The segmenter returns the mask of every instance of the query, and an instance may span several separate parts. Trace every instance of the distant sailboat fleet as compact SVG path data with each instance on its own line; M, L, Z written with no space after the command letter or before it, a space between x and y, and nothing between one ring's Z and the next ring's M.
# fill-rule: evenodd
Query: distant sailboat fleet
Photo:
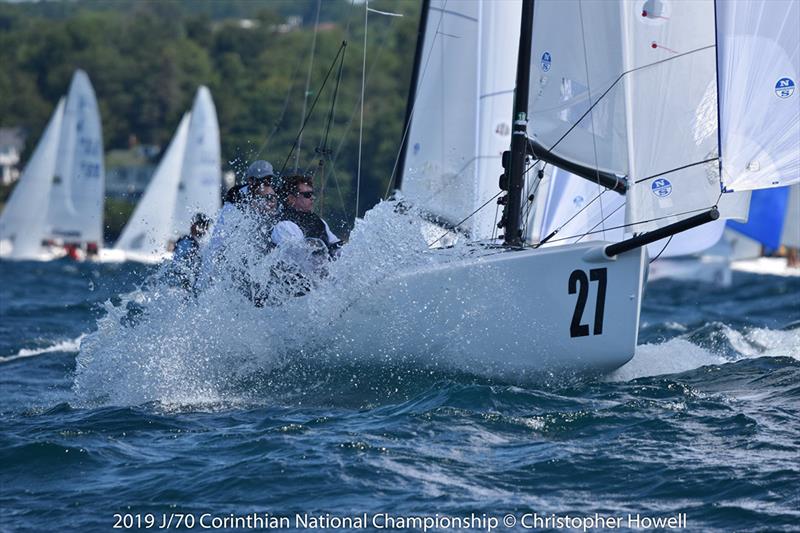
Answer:
M219 209L221 201L221 171L220 138L216 112L209 90L205 87L199 87L191 112L184 115L143 196L117 242L112 248L103 248L103 215L105 192L105 176L101 122L96 97L86 72L79 70L73 75L68 95L60 100L0 217L0 259L47 261L64 257L102 261L127 261L156 262L169 258L171 245L188 230L192 216L199 211L212 216Z

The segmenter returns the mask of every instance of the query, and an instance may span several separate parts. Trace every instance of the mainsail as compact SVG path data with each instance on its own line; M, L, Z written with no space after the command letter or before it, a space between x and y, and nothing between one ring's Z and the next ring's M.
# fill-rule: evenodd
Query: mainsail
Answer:
M192 217L199 211L211 217L221 206L221 170L220 137L216 111L209 90L205 87L200 87L195 98L191 113L181 171L174 216L172 222L172 233L175 238L188 232Z
M165 254L169 242L173 237L172 229L182 165L185 152L190 116L187 112L183 117L161 161L155 171L151 181L116 244L115 248L134 253L157 257Z
M446 224L454 225L467 219L460 227L476 239L491 238L496 231L496 204L492 201L497 194L502 152L507 149L510 137L521 1L483 2L476 0L449 2L439 0L429 2L418 68L419 74L414 103L406 138L405 160L401 161L401 188L405 198Z
M10 248L4 255L16 259L34 259L39 257L47 217L49 194L55 167L65 103L63 97L59 102L45 129L43 134L0 216L0 241L5 241L5 245Z
M60 241L78 243L95 243L102 246L103 230L103 212L105 188L102 135L99 111L94 91L85 72L78 70L73 77L64 109L64 115L61 125L56 164L50 190L46 237Z

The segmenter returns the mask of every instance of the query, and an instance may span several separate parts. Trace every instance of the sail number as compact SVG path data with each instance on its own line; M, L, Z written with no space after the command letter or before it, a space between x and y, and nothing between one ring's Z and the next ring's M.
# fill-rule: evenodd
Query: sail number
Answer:
M589 325L582 323L583 315L588 297L590 281L598 282L593 329L593 335L602 335L603 328L604 310L607 280L607 268L589 269L589 276L582 270L576 270L571 273L568 286L569 294L578 294L576 305L570 327L570 337L577 337L588 336L590 331Z

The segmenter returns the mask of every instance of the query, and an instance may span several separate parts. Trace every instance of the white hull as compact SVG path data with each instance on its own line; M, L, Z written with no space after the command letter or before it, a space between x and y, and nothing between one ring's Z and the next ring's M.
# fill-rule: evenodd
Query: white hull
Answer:
M92 260L101 263L120 263L130 261L148 264L157 264L163 261L171 259L172 255L169 251L160 254L138 253L140 252L127 251L115 248L107 248L100 251L99 257Z
M732 282L731 263L727 257L702 255L682 258L659 259L650 264L648 278L649 282L665 279L713 284L719 287L730 287Z
M417 353L439 353L444 360L454 358L462 367L465 361L497 374L590 373L610 371L624 364L633 357L637 341L644 266L647 253L640 249L611 260L595 259L606 243L588 243L539 250L503 251L474 259L427 268L383 281L368 294L361 295L343 314L334 348L339 353L367 353L391 356L412 356ZM604 306L598 297L599 278L606 277ZM584 285L587 292L583 310L577 301ZM584 281L576 281L570 294L570 277L585 277ZM603 318L596 317L601 308Z
M733 270L757 274L790 277L800 277L800 267L797 266L793 267L788 266L786 258L778 257L761 257L759 258L746 260L734 261L731 266Z
M13 244L7 240L2 240L0 243L0 258L6 260L33 261L42 261L42 262L55 260L66 256L66 252L63 247L58 246L50 247L42 247L36 252L29 254L20 255L13 252Z

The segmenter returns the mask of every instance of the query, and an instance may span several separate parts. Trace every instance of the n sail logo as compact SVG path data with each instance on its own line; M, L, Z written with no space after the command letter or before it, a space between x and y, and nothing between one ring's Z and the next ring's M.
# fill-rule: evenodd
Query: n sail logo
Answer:
M664 198L669 196L672 191L672 185L670 181L663 178L659 178L652 183L651 188L653 194L660 198Z
M543 72L547 72L551 69L552 58L550 52L544 52L541 57L541 61L540 65Z
M775 93L778 97L783 98L788 98L792 96L795 90L795 82L791 78L785 77L778 80L775 86Z

